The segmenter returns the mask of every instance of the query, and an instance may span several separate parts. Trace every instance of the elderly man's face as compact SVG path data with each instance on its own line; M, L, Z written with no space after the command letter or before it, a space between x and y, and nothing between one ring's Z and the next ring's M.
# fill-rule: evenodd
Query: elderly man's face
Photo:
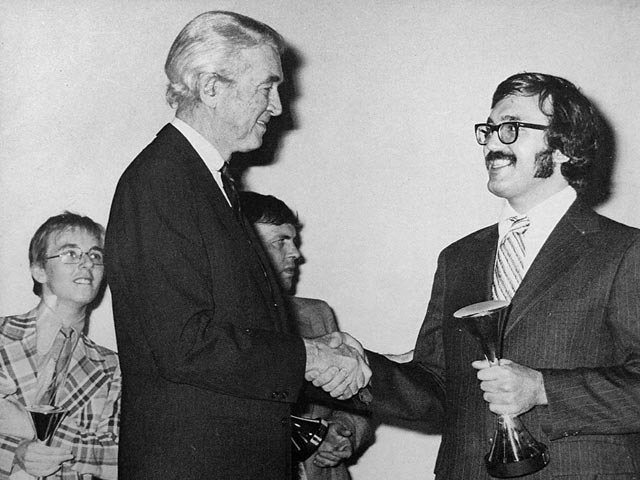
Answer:
M526 128L520 128L518 138L514 143L506 145L500 141L496 132L492 133L484 148L485 162L489 177L488 188L494 195L507 199L513 208L523 213L567 185L558 165L553 163L545 138L546 131ZM511 95L496 103L486 123L497 124L508 121L517 121L536 124L548 125L549 119L538 107L538 96L519 96Z
M255 223L254 227L271 261L273 267L277 274L281 285L285 292L290 292L293 285L293 280L297 272L297 262L301 255L296 245L297 232L294 226L290 224L285 224L277 225L265 223Z
M280 115L282 111L278 88L283 78L283 74L279 55L271 46L262 45L257 47L244 49L239 52L239 71L234 81L222 87L218 93L219 97L215 108L217 119L217 147L223 156L236 152L244 152L254 150L261 146L263 137L271 117Z

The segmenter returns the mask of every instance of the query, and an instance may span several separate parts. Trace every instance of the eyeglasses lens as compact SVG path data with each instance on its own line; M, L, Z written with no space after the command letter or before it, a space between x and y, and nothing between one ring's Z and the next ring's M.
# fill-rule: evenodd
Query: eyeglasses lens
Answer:
M102 253L98 251L91 251L86 253L79 249L68 249L60 254L60 258L63 263L70 264L76 264L81 263L83 255L86 255L91 261L95 265L104 265L104 258Z
M518 128L517 124L509 122L505 122L500 125L498 133L499 134L499 138L503 144L509 144L514 143L517 138L518 134Z
M475 134L476 132L476 136L477 142L481 145L486 145L490 131L491 131L489 126L485 125L479 125L476 129Z

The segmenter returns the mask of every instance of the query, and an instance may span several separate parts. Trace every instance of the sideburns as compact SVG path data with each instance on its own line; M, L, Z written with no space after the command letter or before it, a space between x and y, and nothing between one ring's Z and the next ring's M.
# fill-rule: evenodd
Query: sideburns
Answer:
M541 151L536 154L535 159L536 169L534 173L534 178L549 178L553 174L554 170L554 163L552 157L553 151L550 147L546 149Z

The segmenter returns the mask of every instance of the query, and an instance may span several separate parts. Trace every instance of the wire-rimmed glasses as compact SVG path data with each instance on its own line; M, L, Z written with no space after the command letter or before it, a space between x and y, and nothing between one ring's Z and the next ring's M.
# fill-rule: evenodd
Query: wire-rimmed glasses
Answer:
M67 247L63 249L56 255L45 257L47 260L55 258L59 258L62 263L67 264L77 264L81 263L83 256L86 255L91 261L93 265L100 266L104 265L104 252L97 249L92 249L87 252L85 252L78 247Z

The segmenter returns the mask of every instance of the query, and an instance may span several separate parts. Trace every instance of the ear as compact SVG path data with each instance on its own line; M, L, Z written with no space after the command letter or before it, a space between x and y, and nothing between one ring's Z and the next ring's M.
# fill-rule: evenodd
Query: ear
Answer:
M555 164L562 164L567 162L571 159L559 150L557 149L553 151L552 155L552 159Z
M44 284L48 282L48 277L46 271L44 267L38 264L33 264L30 268L33 279L39 283Z
M210 107L215 107L220 91L223 86L223 82L219 78L217 74L213 73L206 73L201 76L198 84L200 101Z

